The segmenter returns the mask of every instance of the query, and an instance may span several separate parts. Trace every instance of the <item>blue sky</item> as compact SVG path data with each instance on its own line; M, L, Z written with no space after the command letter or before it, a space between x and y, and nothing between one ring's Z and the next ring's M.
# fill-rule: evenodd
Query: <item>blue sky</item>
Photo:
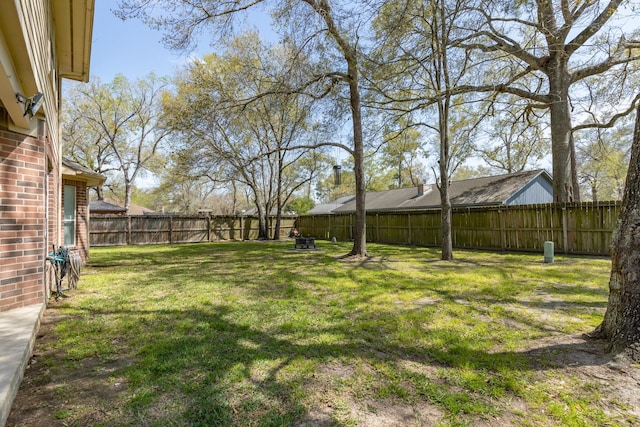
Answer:
M114 16L110 9L115 6L115 2L107 1L95 1L95 7L92 50L90 67L91 73L90 78L93 79L97 77L104 82L112 80L114 76L120 73L131 79L143 77L153 71L159 75L172 75L188 58L186 54L181 55L165 49L161 43L161 33L151 29L139 21L135 20L122 21Z
M153 71L159 76L172 75L188 61L189 55L185 53L177 53L164 48L161 42L162 34L158 31L153 30L137 20L122 21L114 16L110 9L114 8L116 3L111 1L99 0L95 2L93 38L90 69L91 73L91 80L97 77L104 82L112 80L114 76L120 73L131 79L141 78ZM255 11L248 21L248 26L257 25L261 28L261 33L265 34L269 19L263 12ZM190 54L200 56L213 50L205 40L199 43L196 51Z

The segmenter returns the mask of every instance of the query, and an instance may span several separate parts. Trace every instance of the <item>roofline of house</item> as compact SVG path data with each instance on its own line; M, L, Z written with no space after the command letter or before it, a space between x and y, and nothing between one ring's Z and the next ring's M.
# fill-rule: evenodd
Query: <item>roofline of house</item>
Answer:
M70 177L78 180L85 181L88 187L96 187L102 185L106 181L106 177L103 175L89 170L79 165L77 165L73 162L63 158L62 163L61 172L63 177Z

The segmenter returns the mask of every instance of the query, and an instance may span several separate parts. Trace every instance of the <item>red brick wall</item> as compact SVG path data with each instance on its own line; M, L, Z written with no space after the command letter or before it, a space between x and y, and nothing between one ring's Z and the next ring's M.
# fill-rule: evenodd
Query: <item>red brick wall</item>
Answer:
M46 166L45 141L6 130L0 129L0 312L45 301L44 260L46 249L46 233L47 229L46 214Z
M87 260L89 244L88 239L88 220L89 222L88 208L87 191L86 182L67 179L63 179L62 192L62 200L64 200L64 185L76 186L76 233L75 250L79 253L84 263ZM61 205L61 217L64 221L64 207L62 202ZM63 223L60 224L63 228Z

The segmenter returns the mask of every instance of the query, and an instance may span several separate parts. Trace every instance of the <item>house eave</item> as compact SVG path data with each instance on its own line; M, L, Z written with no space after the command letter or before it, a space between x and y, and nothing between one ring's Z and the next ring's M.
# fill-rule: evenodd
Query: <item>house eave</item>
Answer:
M61 170L63 179L69 179L81 181L86 182L87 187L96 187L100 186L105 182L106 178L100 174L90 173L75 170L63 164Z
M94 0L57 0L51 3L53 18L55 25L55 45L59 74L62 77L84 82L89 81L91 48L94 13Z

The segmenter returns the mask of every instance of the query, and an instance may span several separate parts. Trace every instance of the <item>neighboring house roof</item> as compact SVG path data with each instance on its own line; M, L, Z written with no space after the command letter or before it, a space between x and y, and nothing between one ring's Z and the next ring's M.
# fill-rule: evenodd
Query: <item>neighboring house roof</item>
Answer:
M117 214L125 213L126 209L120 205L118 200L108 198L101 201L90 201L90 213ZM129 209L129 215L140 215L157 214L157 212L153 210L137 204L131 203Z
M351 201L355 201L355 196L351 195L347 196L344 196L330 203L318 204L308 211L308 214L324 214L331 213L338 208Z
M66 176L70 176L86 182L88 187L96 187L101 185L105 182L106 178L105 176L81 165L73 161L63 157L62 162L62 175Z
M545 170L534 170L494 176L469 179L451 182L449 189L451 205L455 207L489 205L508 205L548 203L553 201L551 176ZM434 184L428 185L366 193L366 211L399 210L437 208L441 206L439 189ZM330 211L336 213L355 212L355 198Z
M129 215L141 215L158 214L158 212L149 208L133 203L131 203L129 209Z
M121 214L127 212L124 208L102 200L94 200L89 202L89 209L90 213L113 214Z
M258 212L257 208L253 207L253 208L248 209L241 213L242 216L257 216ZM282 211L280 216L287 216L296 215L296 213L291 211ZM277 214L277 208L273 208L270 215L272 216L276 216Z

